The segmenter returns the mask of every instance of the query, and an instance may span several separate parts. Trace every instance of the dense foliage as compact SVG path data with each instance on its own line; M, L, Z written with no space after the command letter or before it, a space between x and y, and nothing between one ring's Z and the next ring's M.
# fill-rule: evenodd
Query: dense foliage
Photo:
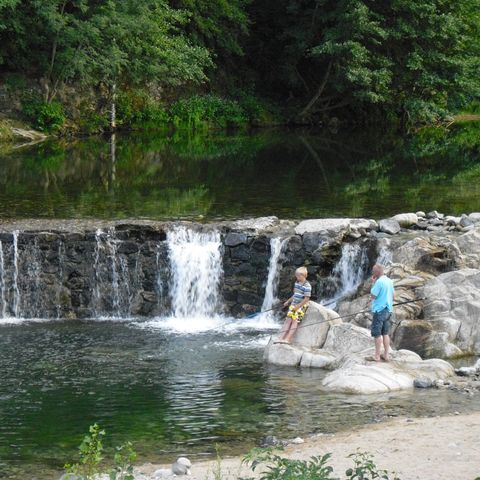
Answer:
M333 115L358 122L392 120L403 125L434 122L478 99L480 71L480 0L384 0L219 0L107 0L0 0L0 69L4 74L13 72L39 79L45 103L55 101L59 88L66 85L87 86L98 89L101 97L108 101L119 91L135 88L170 92L168 99L210 91L233 100L223 106L232 110L232 119L222 123L243 123L245 119L233 104L246 93L261 96L281 105L290 118L314 121ZM198 110L198 101L186 99L184 104Z

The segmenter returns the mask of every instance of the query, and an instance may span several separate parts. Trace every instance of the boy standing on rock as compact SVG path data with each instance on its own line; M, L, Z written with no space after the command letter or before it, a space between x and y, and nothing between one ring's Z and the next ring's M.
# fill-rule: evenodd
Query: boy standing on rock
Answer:
M295 271L296 282L295 282L293 295L284 303L284 307L289 306L286 320L281 331L283 334L281 338L274 343L282 343L289 344L291 341L297 329L307 310L311 295L311 286L307 279L308 272L306 267L300 267Z
M390 324L390 320L393 310L394 288L393 281L384 274L384 266L377 264L373 266L372 277L374 283L370 292L373 298L372 305L373 320L371 327L371 334L375 341L375 357L372 359L378 362L382 360L389 361L390 338L389 336ZM384 347L384 354L381 356L381 350L382 342Z

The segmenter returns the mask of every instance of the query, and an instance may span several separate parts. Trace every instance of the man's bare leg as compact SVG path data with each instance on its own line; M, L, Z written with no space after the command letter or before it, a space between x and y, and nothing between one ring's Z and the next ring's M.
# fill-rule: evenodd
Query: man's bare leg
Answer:
M389 360L390 346L390 339L389 335L384 335L383 338L384 353L383 358L386 362L387 361Z
M380 335L379 337L375 337L375 357L375 361L379 361L381 360L381 356L382 338Z

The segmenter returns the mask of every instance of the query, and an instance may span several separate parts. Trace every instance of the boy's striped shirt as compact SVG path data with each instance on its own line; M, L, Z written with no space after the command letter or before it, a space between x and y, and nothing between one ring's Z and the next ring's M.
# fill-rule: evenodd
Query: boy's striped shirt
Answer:
M304 299L306 297L310 298L311 296L311 291L312 289L310 283L307 281L303 282L305 283L296 282L294 286L294 293L292 303L294 305L301 303Z

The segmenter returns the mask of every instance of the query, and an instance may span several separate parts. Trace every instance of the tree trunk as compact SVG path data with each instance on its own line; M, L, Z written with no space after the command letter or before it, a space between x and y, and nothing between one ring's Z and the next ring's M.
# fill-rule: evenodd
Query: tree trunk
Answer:
M47 83L48 81L47 88L45 94L45 102L50 103L53 99L56 93L56 88L50 88L52 81L52 77L55 64L59 38L60 34L60 28L56 33L52 46L50 58L49 68L47 78ZM64 0L60 10L60 15L63 17L66 8L67 0Z
M116 91L116 83L114 82L111 87L111 99L110 120L110 128L112 131L116 129L116 100L117 96Z
M331 72L333 61L330 61L328 65L327 69L322 82L318 89L316 94L314 96L302 111L300 114L300 117L303 117L311 108L318 100L321 96L324 90Z
M116 134L112 132L110 139L110 172L109 187L109 191L113 191L115 187L116 175Z

